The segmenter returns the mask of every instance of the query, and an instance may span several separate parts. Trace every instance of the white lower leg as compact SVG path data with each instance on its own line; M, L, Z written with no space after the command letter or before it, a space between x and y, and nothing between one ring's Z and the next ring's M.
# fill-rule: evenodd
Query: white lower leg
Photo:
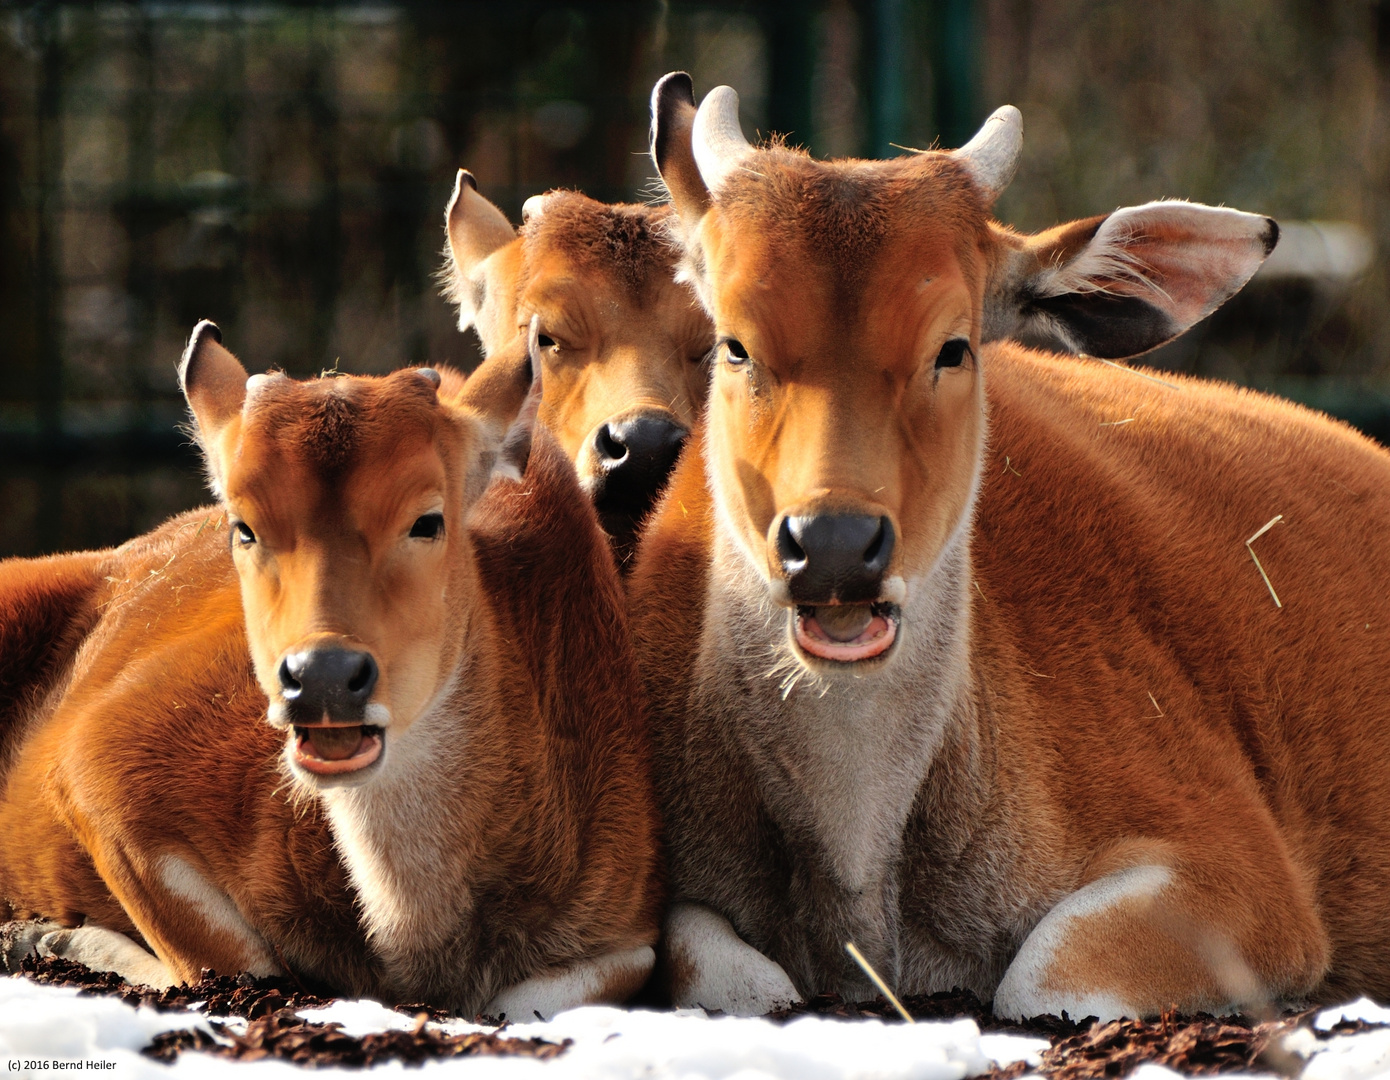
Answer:
M56 956L82 964L94 970L114 972L131 984L163 989L176 985L178 981L161 961L121 933L97 926L88 925L79 928L55 930L44 935L37 944L40 956Z
M728 919L701 904L681 903L673 906L666 922L666 948L671 975L672 1002L678 1007L698 1007L731 1015L759 1016L801 1001L801 997L783 967L742 940Z

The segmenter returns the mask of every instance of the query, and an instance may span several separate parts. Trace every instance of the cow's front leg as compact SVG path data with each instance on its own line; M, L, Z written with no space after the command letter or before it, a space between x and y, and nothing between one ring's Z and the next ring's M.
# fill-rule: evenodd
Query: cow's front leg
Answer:
M1169 864L1152 863L1115 870L1087 884L1058 902L1029 934L998 986L993 1007L997 1016L1019 1019L1044 1014L1110 1019L1151 1017L1175 1005L1183 1013L1206 1011L1219 1014L1307 993L1325 973L1329 949L1326 935L1308 898L1292 883L1270 873L1265 880L1235 881L1182 871Z
M159 989L166 989L177 984L178 980L159 958L148 952L124 934L94 925L85 925L77 928L51 930L38 941L39 956L54 956L79 963L95 971L116 973L127 983Z
M162 986L196 982L205 968L228 974L247 972L257 977L284 974L270 944L242 914L231 896L189 857L171 852L142 852L138 864L143 872L138 875L131 870L138 862L119 848L92 846L93 862L113 868L103 879L155 956L151 956L124 935L93 925L46 938L48 953L119 973L129 981Z
M783 967L742 940L728 919L701 904L681 903L673 905L666 922L664 949L672 1002L676 1007L697 1007L739 1016L760 1016L801 1001L801 997Z
M483 1011L488 1015L525 1023L535 1017L546 1020L567 1009L596 1004L622 1004L638 991L648 979L655 964L655 952L649 944L613 952L565 966L547 969L500 992Z

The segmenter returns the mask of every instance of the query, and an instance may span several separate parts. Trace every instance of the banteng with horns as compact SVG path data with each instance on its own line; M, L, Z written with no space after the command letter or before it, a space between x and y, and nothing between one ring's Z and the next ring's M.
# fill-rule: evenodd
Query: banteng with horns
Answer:
M819 161L779 145L752 147L740 131L735 92L721 86L697 110L688 75L670 74L653 93L653 156L679 216L684 270L714 321L718 343L707 414L643 539L630 593L638 651L656 714L658 792L664 803L674 905L666 926L665 963L676 1001L748 1014L816 992L873 993L844 948L852 940L891 986L906 994L969 986L1005 1015L1119 1016L1390 992L1390 773L1380 764L1390 737L1390 455L1346 426L1283 401L1192 379L1150 376L1100 361L1136 356L1180 334L1239 290L1277 242L1276 224L1261 216L1182 202L1156 202L1022 236L993 220L989 209L1013 175L1023 137L1019 111L1001 107L965 148L878 161ZM1282 520L1251 546L1244 542L1278 514Z

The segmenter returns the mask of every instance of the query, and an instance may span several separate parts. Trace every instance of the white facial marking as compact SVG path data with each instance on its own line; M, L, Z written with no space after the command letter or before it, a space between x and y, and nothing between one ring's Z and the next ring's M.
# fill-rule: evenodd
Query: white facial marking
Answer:
M1074 1020L1094 1015L1104 1022L1124 1016L1137 1017L1138 1007L1103 989L1077 990L1054 989L1045 985L1052 962L1073 934L1087 932L1086 922L1131 900L1155 898L1172 879L1171 871L1162 865L1145 865L1114 872L1066 896L1047 913L1024 942L996 991L994 1009L997 1016L1019 1019L1045 1014L1061 1015L1064 1009Z
M242 915L230 896L212 884L189 863L176 855L165 855L157 862L160 881L171 894L191 907L216 934L230 940L241 953L243 958L241 969L257 976L280 974L281 970L262 937Z

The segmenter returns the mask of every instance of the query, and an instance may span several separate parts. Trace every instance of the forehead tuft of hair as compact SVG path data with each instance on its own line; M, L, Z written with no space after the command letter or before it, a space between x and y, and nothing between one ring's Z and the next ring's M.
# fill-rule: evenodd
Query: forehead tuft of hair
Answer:
M533 256L547 250L558 250L583 267L609 274L633 293L640 294L652 281L671 280L678 258L668 236L668 220L673 212L671 207L634 204L603 204L576 192L556 191L547 196L543 213L520 228L529 268Z
M891 232L911 221L933 219L952 225L961 238L961 253L987 231L989 216L966 172L944 154L929 152L882 161L854 160L817 161L803 151L774 144L751 153L743 167L732 172L717 194L717 205L735 225L747 225L779 247L795 248L808 242L827 257L833 273L844 286L859 284L867 272L874 254Z
M280 452L305 462L327 477L342 473L371 448L394 445L432 436L440 417L434 387L412 372L406 371L383 377L350 376L324 377L303 381L276 379L247 402L245 433L272 441Z

